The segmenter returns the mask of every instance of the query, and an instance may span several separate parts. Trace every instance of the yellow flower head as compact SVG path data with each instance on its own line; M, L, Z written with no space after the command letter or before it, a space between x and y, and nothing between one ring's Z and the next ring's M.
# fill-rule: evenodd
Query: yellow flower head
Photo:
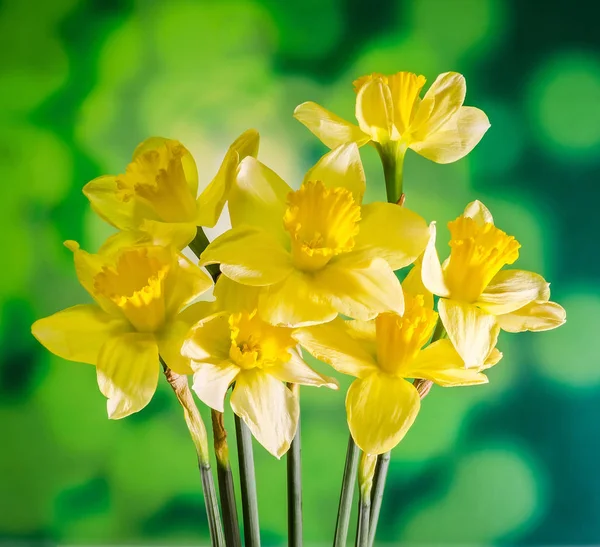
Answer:
M191 373L189 360L183 357L180 352L183 336L197 319L207 313L207 303L201 303L185 308L187 304L209 288L213 282L202 270L171 248L142 245L115 249L105 248L98 254L90 254L80 250L77 243L70 241L65 244L73 251L76 271L80 282L95 300L95 304L78 305L37 321L32 325L32 333L49 351L68 360L85 362L96 366L99 388L108 399L107 406L109 418L122 418L145 407L155 393L159 372L159 353L170 368L182 374Z
M139 145L134 152L132 161L126 168L124 173L116 176L102 176L86 184L83 190L95 211L105 220L120 230L137 231L150 235L155 243L183 248L194 238L198 226L214 226L224 206L239 161L246 155L256 155L258 148L258 134L252 129L240 136L230 147L216 176L198 198L198 175L195 161L187 149L178 141L156 137L148 139Z
M441 318L450 338L463 358L467 367L479 367L495 343L500 329L515 332L527 330L538 331L555 328L565 323L565 310L550 300L549 284L538 274L521 270L502 270L504 266L515 262L518 257L520 245L515 239L496 227L490 212L480 201L469 203L462 216L449 223L451 235L451 252L446 264L441 265L435 247L435 224L431 228L431 238L423 257L422 270L423 282L429 291L441 297L438 306Z
M356 115L358 126L346 121L313 102L306 102L296 108L294 116L318 137L327 147L334 148L344 143L354 142L361 146L371 141L383 147L395 142L404 149L410 148L425 157L438 163L450 163L463 157L473 149L490 126L486 115L478 108L462 106L467 92L464 76L451 72L440 74L421 100L420 93L426 81L424 76L408 72L400 72L392 75L372 74L357 79L354 83L356 94Z
M256 298L243 301L238 298L239 286L222 276L215 287L217 312L201 320L191 329L183 346L183 354L192 360L194 375L193 389L203 402L218 411L223 412L225 394L231 384L235 382L231 398L231 405L234 412L244 420L258 441L271 453L279 458L287 451L296 431L299 413L298 398L283 382L306 385L323 386L338 389L336 380L319 374L308 366L302 359L291 329L269 325L260 319L255 308L248 307L256 304ZM224 310L224 305L229 302L238 302L234 310Z
M416 388L406 379L411 378L427 379L443 386L475 385L487 382L487 377L480 371L500 361L501 355L497 350L491 351L480 369L465 369L463 361L449 340L440 340L423 349L431 337L438 318L425 294L412 295L405 289L406 307L403 316L388 311L367 322L336 319L328 324L296 329L294 336L313 356L331 365L338 371L358 378L350 386L346 400L349 427L356 444L367 454L379 454L389 451L400 442L416 418L420 407L420 398Z
M230 195L229 206L233 229L213 241L201 256L201 264L220 263L222 274L241 284L261 288L258 303L258 314L263 320L276 325L295 326L315 324L331 320L339 313L358 319L369 319L384 311L402 311L403 301L401 287L392 271L412 263L423 251L428 239L428 231L423 219L406 208L387 203L361 204L365 186L364 172L356 144L342 146L326 155L307 173L299 190L294 191L274 173L250 156L241 162L237 179Z

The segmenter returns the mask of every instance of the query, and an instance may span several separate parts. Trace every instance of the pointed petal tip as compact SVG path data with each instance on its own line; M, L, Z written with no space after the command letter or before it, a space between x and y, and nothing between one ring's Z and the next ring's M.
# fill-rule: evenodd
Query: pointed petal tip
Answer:
M73 252L75 252L80 249L80 244L77 242L73 240L67 240L63 242L63 245L68 249Z

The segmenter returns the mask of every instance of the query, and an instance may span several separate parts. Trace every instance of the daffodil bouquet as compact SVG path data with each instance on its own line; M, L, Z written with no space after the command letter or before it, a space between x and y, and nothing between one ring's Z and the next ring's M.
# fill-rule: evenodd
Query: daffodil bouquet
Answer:
M349 440L333 546L346 545L355 481L359 483L357 546L368 547L374 542L391 450L401 441L419 414L421 402L432 386L468 386L488 383L485 371L503 358L497 347L499 332L545 331L565 322L564 308L550 300L549 284L538 273L504 268L518 259L520 243L495 225L491 212L479 201L472 202L450 224L450 255L442 264L436 252L436 227L405 206L402 163L409 148L436 163L451 163L470 153L490 126L485 113L463 104L467 85L458 73L441 73L421 99L425 78L404 71L390 76L372 74L355 81L357 126L311 102L299 105L293 115L331 149L306 174L296 191L258 159L259 134L250 129L233 142L212 182L198 195L198 173L192 154L177 140L153 137L139 145L123 174L98 177L82 189L96 214L119 230L93 255L68 240L78 279L94 300L35 322L32 334L50 351L63 358L95 365L99 389L107 399L108 418L119 419L144 409L155 393L161 370L180 403L198 456L212 545L241 546L240 527L223 415L227 398L235 416L245 546L255 547L261 544L251 436L276 458L287 457L289 546L302 546L299 409L300 385L338 389L337 379L313 370L303 358L307 353L354 379L346 396ZM381 157L388 203L364 203L366 184L359 146L372 144ZM220 504L210 464L208 435L195 399L211 408ZM215 226L226 204L232 227L209 243L203 228ZM199 299L211 289L214 297Z

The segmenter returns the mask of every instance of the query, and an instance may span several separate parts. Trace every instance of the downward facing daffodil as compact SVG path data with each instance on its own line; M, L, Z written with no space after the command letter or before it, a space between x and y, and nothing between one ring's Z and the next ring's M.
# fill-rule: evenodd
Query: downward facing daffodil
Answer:
M73 251L77 275L81 284L95 300L94 304L77 305L35 322L32 328L33 335L51 352L65 359L96 365L99 389L107 398L108 418L118 419L138 411L147 405L156 390L159 373L159 353L170 368L182 374L191 373L189 362L180 353L183 337L198 317L204 315L206 303L198 303L184 309L187 304L209 288L213 282L203 271L171 248L152 246L125 247L111 253L89 254L81 250L75 242L67 242L67 246Z
M231 398L232 409L248 426L258 441L273 455L280 457L287 451L296 433L299 413L299 403L297 397L283 382L326 387L337 389L337 383L334 379L325 377L312 370L302 359L290 329L269 325L259 318L251 299L241 300L237 298L238 286L222 276L218 281L215 290L217 297L216 306L221 309L223 302L237 302L236 311L220 311L200 321L192 330L183 347L183 354L191 359L194 372L193 390L205 404L223 413L225 395L231 383L235 382Z
M487 116L478 108L462 106L467 92L464 76L454 72L440 74L422 98L418 97L426 81L425 77L408 72L400 72L393 75L372 74L358 79L354 83L356 94L356 115L358 126L346 121L313 102L306 102L296 108L294 116L330 148L353 141L360 146L373 141L384 157L403 155L408 148L437 163L450 163L462 158L473 149L490 126Z
M349 427L354 441L366 454L379 454L389 451L400 442L413 423L420 409L420 399L417 389L406 378L417 378L430 380L442 386L459 386L487 383L487 378L480 370L464 368L464 363L448 339L439 340L422 349L430 338L437 322L437 315L427 303L427 295L412 295L405 289L406 307L403 317L391 311L378 315L376 319L367 322L336 319L330 323L296 330L294 336L313 356L331 365L340 372L356 377L347 392L346 405ZM491 366L500 360L501 354L494 349L487 357L485 364L481 369Z
M479 367L488 353L495 345L500 329L512 332L550 330L565 323L565 310L559 305L550 301L549 285L539 274L521 270L501 270L505 265L514 263L518 259L520 245L515 239L496 227L490 212L480 201L469 203L462 216L448 224L451 235L449 259L441 266L435 247L435 230L432 236L423 257L422 271L423 281L428 290L441 297L438 304L440 316L449 337L468 367Z
M239 160L249 154L256 156L258 149L258 134L252 129L241 135L230 147L215 178L198 198L198 175L195 162L189 151L178 141L156 137L150 138L140 144L134 152L132 161L126 168L125 173L115 176L102 176L88 183L83 190L96 213L119 230L139 231L150 235L157 244L171 244L180 249L186 246L196 236L197 226L214 226L225 203Z
M365 186L364 173L356 145L352 144L340 147L324 156L306 175L300 190L294 191L278 176L251 156L241 162L229 205L233 229L213 241L201 256L201 264L220 263L222 274L239 283L261 288L258 304L258 315L271 324L290 326L314 324L331 320L339 313L358 319L369 319L385 310L403 311L402 289L393 271L412 263L425 248L428 236L426 224L422 218L405 208L387 203L361 204Z

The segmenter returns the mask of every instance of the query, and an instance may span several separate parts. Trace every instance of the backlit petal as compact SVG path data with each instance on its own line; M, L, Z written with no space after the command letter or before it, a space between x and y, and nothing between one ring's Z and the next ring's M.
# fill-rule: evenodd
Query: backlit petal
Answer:
M227 362L218 364L206 363L198 363L194 365L193 389L201 401L210 407L220 412L224 412L224 398L229 387L240 372L240 368Z
M354 142L360 147L371 140L370 136L366 134L357 126L342 119L314 102L305 102L298 106L294 112L294 117L304 125L327 146L332 149L343 144Z
M478 306L491 314L498 315L509 313L521 308L531 302L537 300L547 301L549 294L549 284L539 275L532 272L520 270L501 270L492 280L480 296L477 302Z
M203 362L218 363L229 360L229 353L231 346L231 330L228 322L229 318L229 314L220 312L209 316L201 320L190 330L182 348L182 354L194 361Z
M487 223L494 223L493 217L491 213L487 207L479 200L475 200L467 205L463 213L463 216L471 218L475 220L479 225L483 225Z
M433 294L424 286L422 278L422 259L418 259L413 266L402 283L402 287L405 295L407 294L413 296L422 295L424 298L424 305L426 308L433 309L434 305L434 301Z
M441 263L435 246L436 240L436 226L434 221L430 225L430 238L425 250L422 261L422 278L424 286L432 293L446 298L450 293L445 281Z
M175 264L166 280L165 286L166 308L167 316L173 316L189 303L197 298L213 286L213 281L209 274L191 261L181 253L177 253L174 259Z
M349 427L354 440L361 450L369 454L381 454L394 448L403 438L413 423L420 409L420 398L418 392L412 384L401 378L377 373L373 373L365 378L359 379L353 382L348 391L346 405Z
M296 351L292 350L290 360L284 363L275 364L265 369L267 373L284 382L320 387L323 386L333 389L339 389L339 384L335 378L323 375L312 369L309 365L305 363L301 357Z
M215 305L217 309L232 312L236 312L252 310L258 308L258 300L261 288L241 284L235 282L222 274L216 281L214 289L214 295L216 299Z
M103 346L100 352L97 365L97 378L99 387L104 396L108 398L107 404L108 418L117 419L125 417L144 408L150 401L156 390L159 373L158 349L153 335L145 333L127 333L111 337Z
M179 250L187 246L194 238L197 232L197 227L195 222L164 222L148 219L144 219L139 226L139 230L148 233L152 241L156 245L162 245L166 246L171 245Z
M393 123L393 104L391 92L389 88L381 78L374 78L362 86L357 94L356 103L356 117L359 123L360 129L367 134L376 142L383 143L387 141L391 138Z
M499 324L502 329L508 332L518 332L531 331L536 332L554 329L560 326L566 322L566 312L560 305L554 302L538 301L534 301L519 309L507 314L498 316L497 319Z

